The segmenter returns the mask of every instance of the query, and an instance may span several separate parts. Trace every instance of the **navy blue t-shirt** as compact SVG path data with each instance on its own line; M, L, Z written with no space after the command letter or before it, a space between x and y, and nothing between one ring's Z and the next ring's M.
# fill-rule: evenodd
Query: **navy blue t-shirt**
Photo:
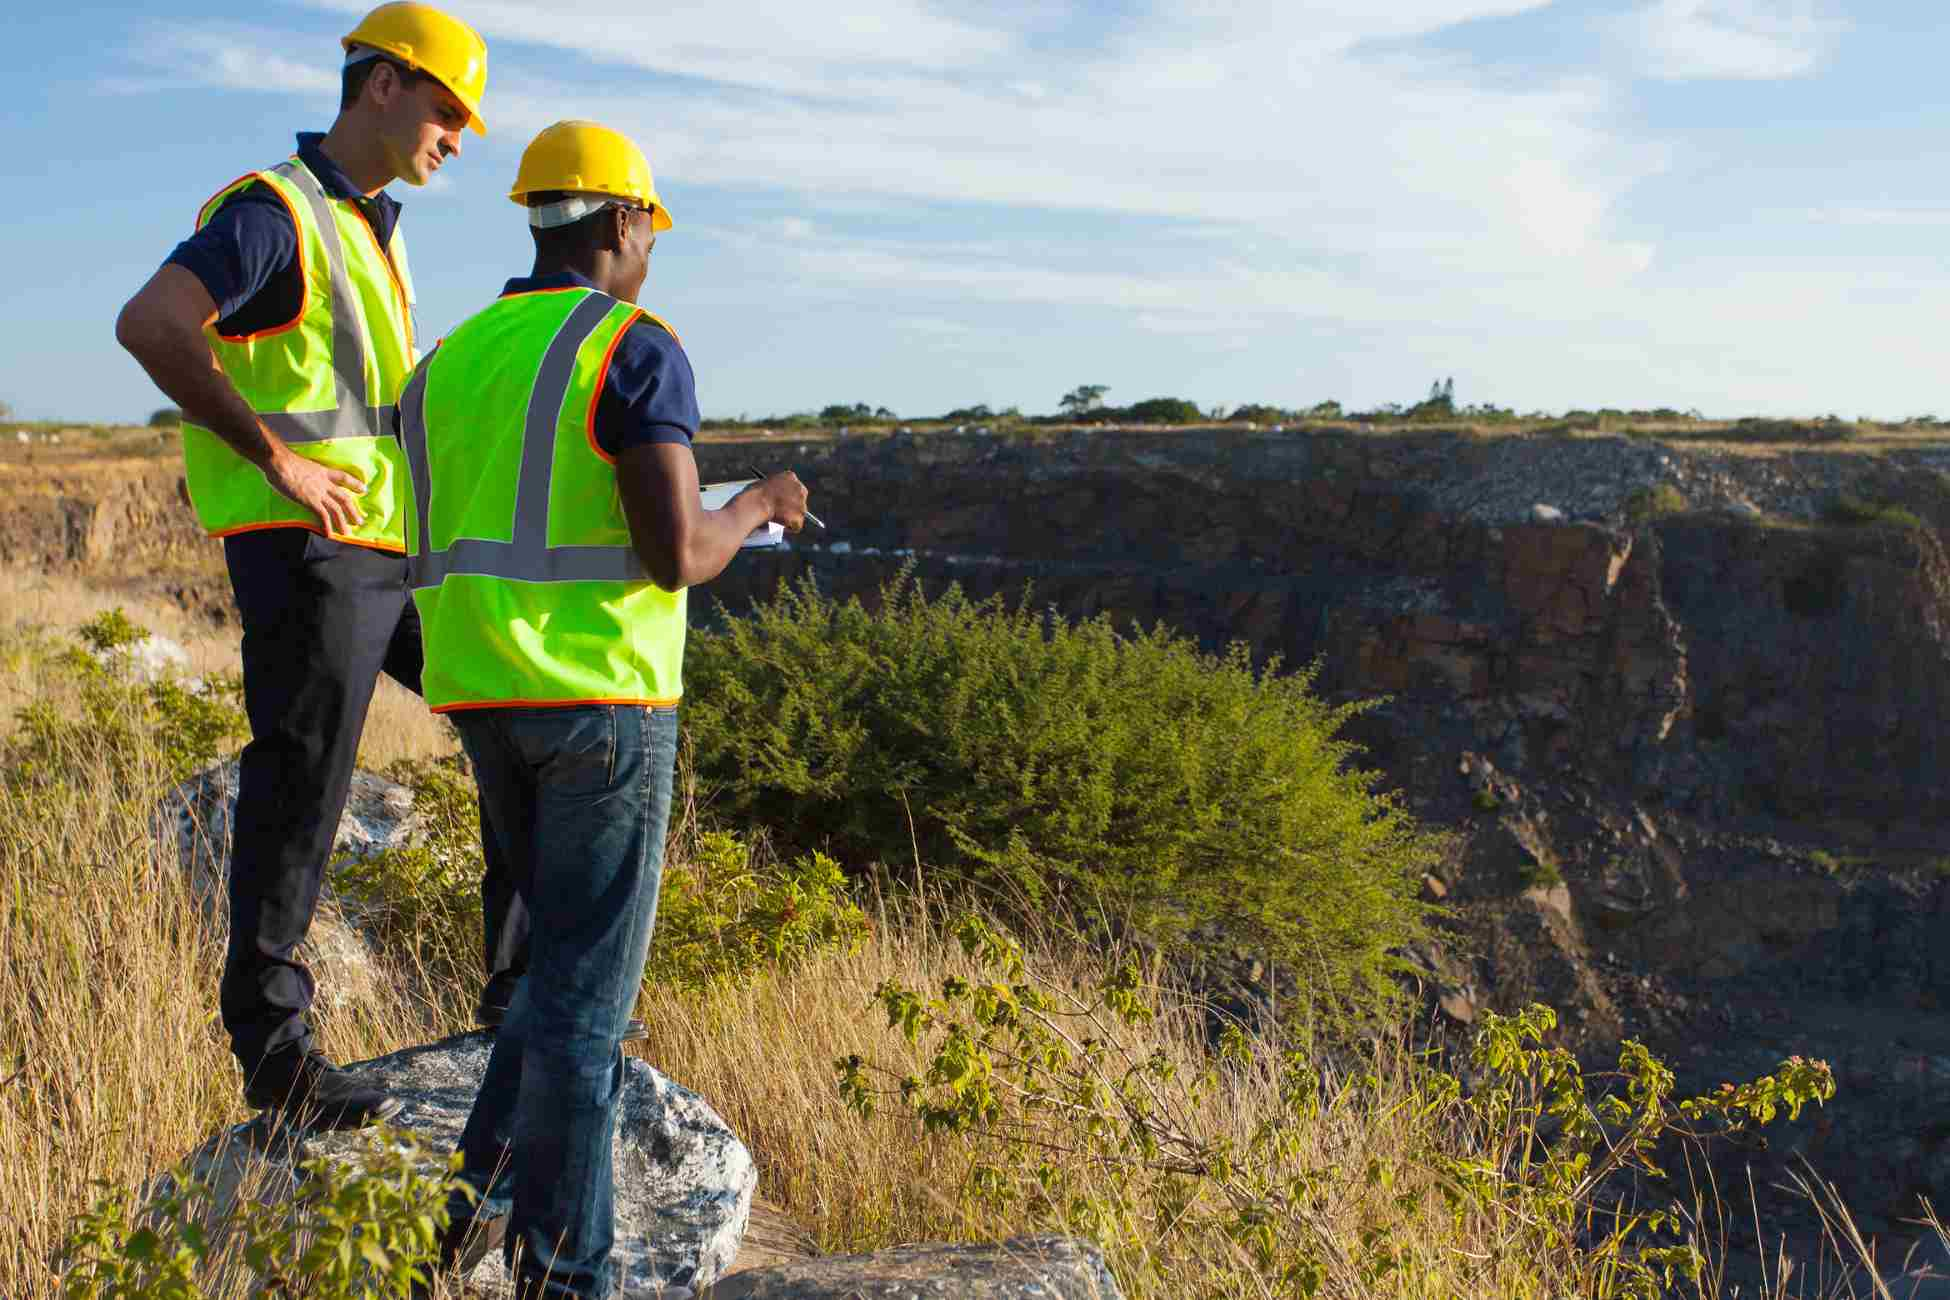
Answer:
M613 457L632 447L659 444L690 445L700 424L693 372L686 353L676 338L652 321L640 319L625 332L615 351L596 406L594 436L603 451ZM509 279L502 295L575 287L595 288L591 282L573 271L547 276Z
M285 325L297 316L302 304L304 288L299 270L297 229L283 201L265 185L253 183L229 197L201 229L177 246L164 264L181 266L197 277L218 306L217 332L231 337ZM372 226L381 249L389 246L402 206L385 192L366 198L319 148L323 134L308 132L297 135L299 159L313 172L328 197L354 200Z

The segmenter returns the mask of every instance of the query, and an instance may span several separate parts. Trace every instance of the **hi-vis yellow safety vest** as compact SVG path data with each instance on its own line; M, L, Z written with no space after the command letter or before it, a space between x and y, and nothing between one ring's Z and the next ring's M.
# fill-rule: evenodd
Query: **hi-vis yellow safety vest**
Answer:
M284 202L295 224L304 300L295 318L284 324L238 338L205 331L224 373L262 421L299 455L359 475L368 487L359 504L365 521L349 534L329 534L339 540L385 550L402 551L403 462L393 431L393 407L416 360L411 318L412 291L403 242L396 229L389 250L381 250L371 226L352 201L328 198L315 176L296 156L272 169L245 175L209 200L198 215L199 230L229 196L251 183L262 183ZM208 533L219 536L272 527L302 527L327 534L318 516L274 490L261 472L206 428L185 422L182 429L187 486L199 520Z
M508 295L461 324L418 366L401 399L401 435L410 473L405 515L409 578L421 620L425 652L423 696L435 711L498 706L541 706L597 703L674 705L680 697L687 595L664 591L649 580L632 547L613 462L594 440L593 415L613 355L626 330L643 317L669 328L639 308L592 289L570 288Z

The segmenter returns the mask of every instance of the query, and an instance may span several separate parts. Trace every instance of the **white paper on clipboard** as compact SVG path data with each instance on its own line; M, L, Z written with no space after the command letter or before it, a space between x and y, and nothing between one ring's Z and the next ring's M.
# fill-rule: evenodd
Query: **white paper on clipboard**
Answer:
M748 479L708 484L701 487L702 508L707 511L720 509L742 490L758 480ZM784 538L784 526L776 522L768 522L755 529L741 544L741 549L761 548L782 545Z

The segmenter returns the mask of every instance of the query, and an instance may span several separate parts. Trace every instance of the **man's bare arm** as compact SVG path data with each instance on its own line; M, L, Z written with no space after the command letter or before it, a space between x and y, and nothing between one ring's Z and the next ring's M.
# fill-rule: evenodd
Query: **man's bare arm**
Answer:
M628 448L617 461L618 484L635 551L656 585L672 592L712 579L724 570L750 532L768 522L778 522L795 534L803 525L808 491L789 470L749 486L718 510L707 511L702 508L695 460L689 447L675 444L657 444Z
M357 499L367 490L358 476L301 457L262 424L217 363L202 330L217 318L217 305L196 275L174 264L162 267L124 306L116 322L116 340L135 357L159 388L193 421L211 430L261 471L276 490L317 514L331 532L344 534L363 521Z

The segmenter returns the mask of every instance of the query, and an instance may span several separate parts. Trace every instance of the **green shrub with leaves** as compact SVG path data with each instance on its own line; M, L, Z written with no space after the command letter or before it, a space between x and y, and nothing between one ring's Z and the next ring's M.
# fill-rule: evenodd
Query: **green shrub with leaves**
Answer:
M1556 1016L1540 1005L1511 1018L1486 1013L1469 1056L1478 1085L1467 1093L1454 1073L1380 1050L1341 1068L1233 1029L1204 1068L1188 1073L1137 1028L1159 1013L1160 998L1126 965L1089 990L1061 986L1031 975L1014 940L972 915L955 932L980 972L925 991L883 982L873 999L919 1058L914 1066L850 1057L836 1062L839 1091L851 1108L869 1118L885 1104L912 1115L924 1133L962 1138L958 1200L971 1213L999 1210L1054 1230L1087 1232L1104 1246L1123 1287L1134 1296L1448 1297L1463 1294L1575 1295L1597 1300L1656 1300L1678 1279L1698 1280L1705 1261L1673 1211L1619 1197L1620 1179L1660 1175L1653 1156L1662 1139L1708 1140L1828 1101L1835 1087L1826 1064L1789 1057L1774 1074L1698 1098L1674 1100L1672 1073L1636 1041L1622 1046L1617 1071L1588 1077L1568 1050L1545 1045ZM1246 1131L1227 1122L1242 1089L1278 1097ZM1360 1151L1346 1144L1351 1131L1371 1139ZM1459 1242L1498 1244L1486 1252L1458 1249Z
M1850 493L1842 493L1824 509L1824 518L1831 523L1856 526L1879 525L1907 528L1923 528L1924 524L1921 518L1911 510L1894 504L1868 500Z
M647 973L648 979L696 991L718 983L745 984L762 971L790 972L814 957L855 953L868 931L865 914L850 895L845 875L831 858L816 851L783 863L762 860L737 836L725 831L703 831L688 852L671 855L666 861Z
M1661 483L1636 489L1625 497L1623 504L1623 512L1627 520L1636 523L1643 523L1686 511L1690 505L1683 494L1670 483Z
M667 852L646 978L697 990L718 982L745 983L762 971L790 970L812 955L853 951L866 931L866 921L835 861L816 851L782 861L752 851L746 842L727 830L700 830ZM388 952L408 954L423 969L452 971L469 988L479 966L482 924L479 882L484 869L477 789L462 755L433 760L402 760L384 774L411 789L427 834L420 843L338 863L333 878L336 889L382 937Z
M960 881L1043 906L1108 907L1169 946L1207 923L1301 971L1301 983L1324 1002L1371 1006L1387 995L1391 952L1413 939L1425 920L1416 889L1437 845L1355 760L1339 729L1365 705L1327 705L1312 693L1312 671L1283 675L1277 662L1255 670L1243 646L1217 657L1162 629L1123 637L1102 619L1076 624L998 599L973 603L954 588L933 600L905 573L884 588L878 610L825 598L807 581L716 630L694 633L687 663L687 715L698 779L712 789L714 815L762 825L787 846L823 849L850 863L903 864L916 858Z
M42 700L20 709L14 733L0 742L0 770L15 784L42 785L65 780L79 754L133 764L136 755L161 754L167 779L180 780L215 760L231 740L247 733L247 723L240 707L241 681L233 675L211 674L192 686L168 675L145 683L131 673L131 652L150 634L116 608L80 626L75 643L48 656L47 665L72 680L79 690L79 710Z
M139 1208L126 1190L112 1189L75 1220L60 1261L63 1300L197 1300L227 1293L228 1275L243 1265L254 1279L252 1294L271 1300L408 1300L413 1284L429 1282L439 1234L448 1224L447 1200L452 1191L472 1192L456 1175L460 1157L454 1153L443 1167L413 1135L380 1125L368 1131L357 1159L348 1163L320 1156L304 1162L297 1192L288 1203L250 1201L237 1205L228 1221L216 1224L212 1189L180 1169L158 1182L156 1196Z
M433 971L468 972L469 985L480 965L482 934L480 882L484 870L477 787L462 755L430 760L406 759L390 765L383 774L413 791L415 813L424 827L424 837L414 844L334 863L332 884L391 953L409 956L414 963Z

